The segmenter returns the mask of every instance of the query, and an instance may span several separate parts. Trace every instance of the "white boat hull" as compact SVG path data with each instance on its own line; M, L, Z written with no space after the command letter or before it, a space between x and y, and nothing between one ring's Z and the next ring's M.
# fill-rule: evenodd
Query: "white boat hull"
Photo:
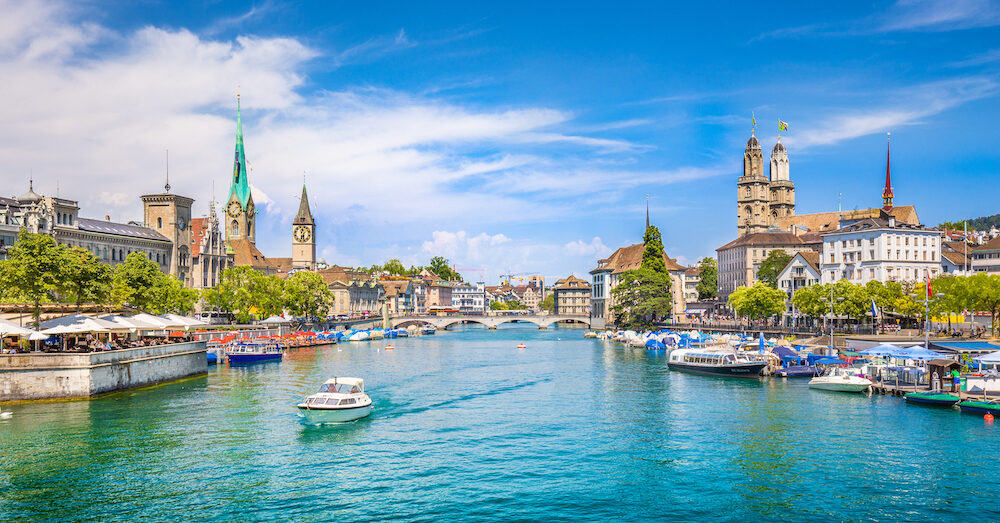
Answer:
M854 376L824 376L811 379L808 385L811 388L823 390L842 392L863 392L869 389L872 384L870 380Z
M312 423L320 424L325 423L340 423L354 421L365 417L369 415L371 411L371 405L365 405L365 406L341 409L323 409L299 407L299 414Z

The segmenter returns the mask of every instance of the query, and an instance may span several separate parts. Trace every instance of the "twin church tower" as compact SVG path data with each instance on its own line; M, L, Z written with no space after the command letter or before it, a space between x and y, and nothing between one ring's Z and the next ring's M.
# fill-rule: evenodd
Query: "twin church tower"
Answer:
M794 183L790 180L788 154L779 137L771 152L769 175L765 176L763 170L763 153L758 139L752 134L745 148L743 175L738 179L737 211L739 236L766 231L777 223L778 219L795 214L795 200Z
M248 261L259 257L262 261L266 260L255 245L256 221L256 212L248 180L248 173L245 155L239 101L237 96L237 129L233 173L229 194L225 208L227 241L231 250L246 252ZM310 209L305 184L303 183L300 205L292 225L292 249L291 268L316 270L315 222Z

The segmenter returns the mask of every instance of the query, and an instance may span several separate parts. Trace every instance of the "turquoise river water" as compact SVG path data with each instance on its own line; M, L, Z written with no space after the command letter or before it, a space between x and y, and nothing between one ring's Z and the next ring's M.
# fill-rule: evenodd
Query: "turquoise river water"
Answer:
M88 401L8 405L15 416L0 422L0 520L179 520L413 521L710 520L1000 520L996 499L1000 478L996 460L1000 426L986 425L981 417L906 404L893 397L811 391L804 380L748 380L705 377L668 371L664 355L583 338L580 330L513 328L448 331L433 336L392 340L395 350L384 351L387 341L352 343L295 351L280 362L241 368L211 367L208 376ZM306 426L293 406L330 376L363 377L376 409L368 419L337 426Z

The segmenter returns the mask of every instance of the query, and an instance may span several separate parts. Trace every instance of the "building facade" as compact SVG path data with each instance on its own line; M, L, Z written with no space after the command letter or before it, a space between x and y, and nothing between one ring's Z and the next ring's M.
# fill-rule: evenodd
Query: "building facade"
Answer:
M811 250L809 245L799 236L790 233L773 230L768 232L751 233L740 237L717 249L718 281L718 299L725 302L731 293L741 286L752 286L757 280L757 273L763 260L774 250L781 250L792 256L799 252Z
M575 276L571 275L568 277L557 281L552 290L553 296L554 314L558 315L579 316L588 316L590 313L591 286L584 280Z
M820 253L812 250L798 252L781 271L777 278L778 289L783 291L787 294L786 305L786 310L783 316L783 324L790 325L792 320L797 316L791 301L794 295L799 289L820 283L821 279L819 265Z
M486 299L485 285L484 282L478 282L474 285L464 283L453 287L452 292L452 304L453 308L458 309L460 313L467 314L484 314L487 306Z
M144 209L144 225L169 239L174 246L168 262L168 273L174 276L187 286L192 286L191 269L191 257L190 253L192 243L191 224L192 206L194 199L169 193L170 187L168 182L164 187L165 192L157 194L149 194L141 196Z
M972 250L970 255L971 269L972 273L979 273L1000 274L1000 237L988 241Z
M823 234L823 249L820 265L822 283L834 282L842 279L861 284L871 281L918 281L924 279L928 274L933 278L941 272L941 253L942 231L920 225L897 222L890 214L878 219L867 219L828 233Z
M113 265L121 264L130 253L139 252L157 264L161 271L169 274L175 245L170 239L154 230L137 223L113 223L108 216L103 220L78 217L79 206L76 201L63 198L48 197L36 193L33 189L33 181L29 181L29 192L18 197L0 198L0 257L6 257L7 249L15 243L19 232L23 229L31 233L51 235L58 244L83 248L91 252L101 261Z
M354 317L367 316L380 313L384 292L383 286L367 273L346 267L334 266L317 271L336 298L330 310L330 314L337 315L346 315Z
M224 231L216 213L214 204L211 204L209 217L195 218L191 220L191 259L190 286L197 289L215 288L219 283L222 271L232 265L232 256L227 253Z
M646 246L642 243L616 249L608 258L599 260L596 268L590 271L592 283L591 288L590 315L592 327L599 328L614 323L613 307L615 303L612 292L619 282L622 273L641 267L642 254ZM684 286L686 267L681 266L664 252L663 259L671 279L672 307L670 315L674 317L685 312Z

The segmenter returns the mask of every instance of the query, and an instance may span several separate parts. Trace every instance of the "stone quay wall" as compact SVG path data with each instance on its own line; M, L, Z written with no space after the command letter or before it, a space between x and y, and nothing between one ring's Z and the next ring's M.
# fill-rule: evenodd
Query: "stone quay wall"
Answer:
M115 391L151 385L191 376L207 373L206 342L193 342L134 348L102 352L75 354L45 353L10 354L0 355L0 401L84 398Z

